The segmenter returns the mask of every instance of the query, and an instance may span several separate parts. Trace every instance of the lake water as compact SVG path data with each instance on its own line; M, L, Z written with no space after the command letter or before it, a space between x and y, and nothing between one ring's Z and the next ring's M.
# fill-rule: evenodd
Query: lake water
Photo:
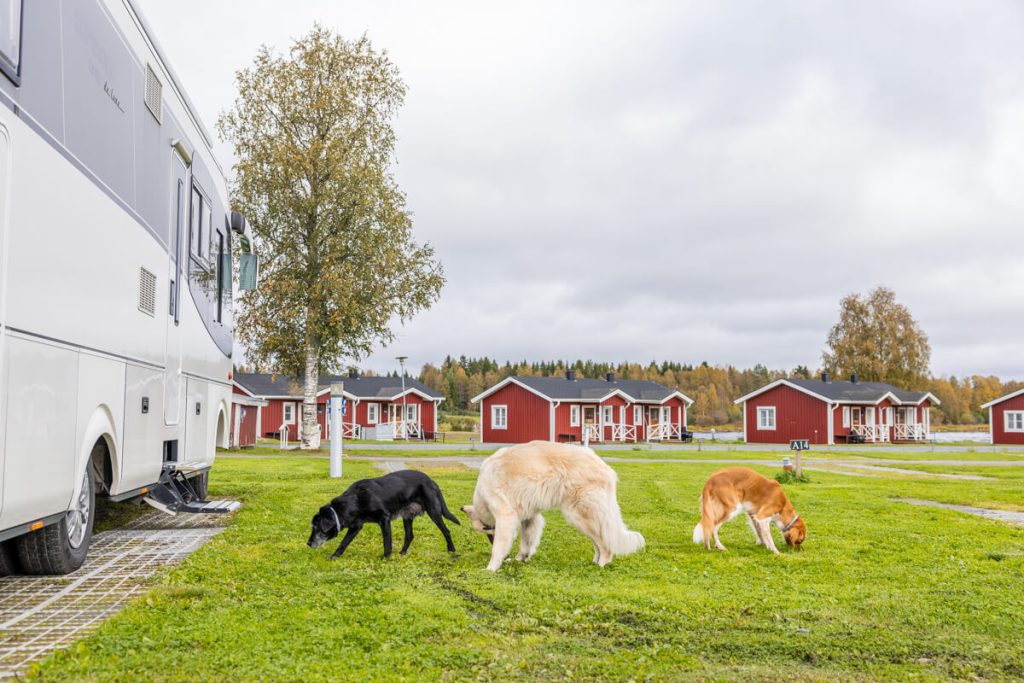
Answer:
M964 441L975 442L981 444L990 444L990 436L988 432L934 432L929 436L939 443L960 442ZM742 432L738 431L722 431L715 433L714 438L717 440L742 440ZM693 437L697 440L702 440L711 441L712 437L711 432L695 432Z

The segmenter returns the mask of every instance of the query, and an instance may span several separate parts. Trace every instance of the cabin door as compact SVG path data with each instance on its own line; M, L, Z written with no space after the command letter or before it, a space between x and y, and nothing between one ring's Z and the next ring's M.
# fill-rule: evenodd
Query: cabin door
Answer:
M181 353L180 308L182 268L181 261L183 242L186 199L189 195L187 185L187 170L183 161L177 153L172 153L170 219L170 225L168 251L168 270L169 304L166 312L166 338L164 392L164 420L166 425L177 425L180 419L182 382L181 375Z

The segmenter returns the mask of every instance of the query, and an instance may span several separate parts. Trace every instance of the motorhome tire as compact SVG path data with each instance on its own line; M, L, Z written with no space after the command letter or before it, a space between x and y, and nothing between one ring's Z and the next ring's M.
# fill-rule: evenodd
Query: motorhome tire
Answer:
M66 574L77 570L84 562L90 546L95 513L95 481L92 467L86 467L83 475L81 492L76 498L71 509L58 522L18 538L18 556L23 573L36 575L55 574Z
M14 539L2 542L0 542L0 576L8 576L18 574L20 569L17 559L17 552Z

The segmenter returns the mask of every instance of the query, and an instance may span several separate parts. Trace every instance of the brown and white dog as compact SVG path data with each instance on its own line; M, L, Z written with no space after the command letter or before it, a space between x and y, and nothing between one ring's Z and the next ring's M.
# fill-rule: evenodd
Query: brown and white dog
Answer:
M787 544L799 549L806 536L806 525L794 509L778 482L767 478L749 468L733 467L718 471L710 477L704 487L700 500L701 521L694 528L693 541L698 544L702 543L709 551L712 538L718 550L726 550L719 540L718 531L720 526L741 513L745 513L759 545L764 545L774 553L779 554L772 537L770 526L772 522L781 530Z

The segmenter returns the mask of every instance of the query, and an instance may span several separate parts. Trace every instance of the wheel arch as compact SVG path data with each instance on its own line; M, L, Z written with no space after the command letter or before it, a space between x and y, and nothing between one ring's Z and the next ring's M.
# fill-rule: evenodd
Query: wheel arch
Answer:
M230 432L230 403L226 400L222 400L219 405L217 422L215 428L215 447L225 449L229 448Z
M96 407L89 419L80 439L78 458L76 469L76 483L72 501L78 496L85 467L93 465L96 444L103 443L106 452L96 464L99 477L97 487L109 492L119 478L121 467L121 462L113 416L109 407L104 404Z

